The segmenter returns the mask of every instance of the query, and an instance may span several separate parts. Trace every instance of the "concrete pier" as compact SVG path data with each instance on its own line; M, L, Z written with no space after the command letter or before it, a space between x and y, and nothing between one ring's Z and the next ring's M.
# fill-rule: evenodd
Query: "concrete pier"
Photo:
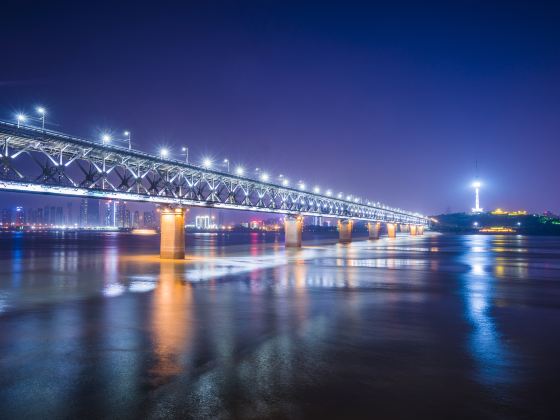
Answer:
M423 225L419 225L418 227L417 225L417 235L423 235L424 231L424 227Z
M303 220L303 216L286 216L284 224L285 234L285 247L301 247L302 241Z
M161 208L161 231L160 254L160 258L165 259L184 259L185 255L185 208L166 208Z
M353 222L354 221L345 219L343 220L338 220L339 242L342 243L350 243L352 240L352 236Z
M410 235L412 236L416 236L417 234L417 228L419 228L415 225L410 225Z
M397 226L397 224L393 223L387 223L387 229L388 237L391 238L396 238Z
M369 222L367 225L368 229L369 239L371 240L375 240L379 239L379 236L381 224L380 222Z

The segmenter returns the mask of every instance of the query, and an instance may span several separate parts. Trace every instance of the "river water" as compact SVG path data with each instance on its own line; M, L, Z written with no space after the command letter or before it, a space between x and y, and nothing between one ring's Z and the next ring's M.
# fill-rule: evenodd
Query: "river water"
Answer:
M273 234L187 235L188 258L183 262L162 261L157 257L159 237L112 233L1 233L0 242L0 418L553 418L559 402L560 358L560 237L425 235L339 245L333 237L311 237L300 250L283 249L282 238Z

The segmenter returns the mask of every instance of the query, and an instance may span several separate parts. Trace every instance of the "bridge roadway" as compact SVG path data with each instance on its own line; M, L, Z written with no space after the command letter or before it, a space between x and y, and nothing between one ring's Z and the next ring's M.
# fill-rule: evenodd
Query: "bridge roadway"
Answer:
M247 176L239 176L110 144L103 144L52 131L0 121L0 190L157 203L161 206L161 258L184 258L185 244L184 235L185 207L196 206L285 214L286 246L300 247L304 215L337 218L341 242L350 242L353 223L358 220L367 222L371 239L378 239L381 223L386 224L388 237L395 237L399 224L412 235L422 234L425 227L429 226L429 219L421 214L389 207L378 202L316 193Z

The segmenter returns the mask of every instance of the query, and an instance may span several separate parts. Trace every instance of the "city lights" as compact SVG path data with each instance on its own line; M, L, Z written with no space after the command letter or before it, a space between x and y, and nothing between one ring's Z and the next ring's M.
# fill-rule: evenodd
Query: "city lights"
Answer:
M207 169L211 168L213 164L213 161L209 158L204 158L202 164L203 167Z
M237 166L235 170L235 174L239 176L243 176L245 171L244 172L244 168L241 166Z
M107 144L107 143L111 142L111 136L108 134L103 134L101 138L103 144Z
M269 179L269 175L266 173L262 173L260 178L263 182L267 182Z
M315 194L319 194L320 192L320 188L317 186L315 186L313 190L313 191Z
M160 156L161 158L165 158L168 157L169 154L169 150L166 148L162 148L160 151Z
M285 178L282 181L282 185L286 187L289 186L289 180Z

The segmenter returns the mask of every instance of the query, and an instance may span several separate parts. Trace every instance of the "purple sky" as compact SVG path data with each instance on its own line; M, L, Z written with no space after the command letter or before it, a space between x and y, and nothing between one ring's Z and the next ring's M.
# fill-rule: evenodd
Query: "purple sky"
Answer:
M1 31L2 55L0 70L0 118L11 119L14 113L41 104L48 108L50 128L93 138L103 129L132 130L135 147L152 152L164 144L177 151L183 143L190 146L192 160L199 161L204 154L265 169L272 174L284 173L293 180L358 195L429 214L469 210L475 198L469 186L475 174L475 159L483 185L481 206L560 211L559 177L560 147L560 7L536 2L379 2L322 2L202 1L171 7L143 6L94 2L42 2L20 1L3 6ZM1 195L4 202L11 200L11 195Z

